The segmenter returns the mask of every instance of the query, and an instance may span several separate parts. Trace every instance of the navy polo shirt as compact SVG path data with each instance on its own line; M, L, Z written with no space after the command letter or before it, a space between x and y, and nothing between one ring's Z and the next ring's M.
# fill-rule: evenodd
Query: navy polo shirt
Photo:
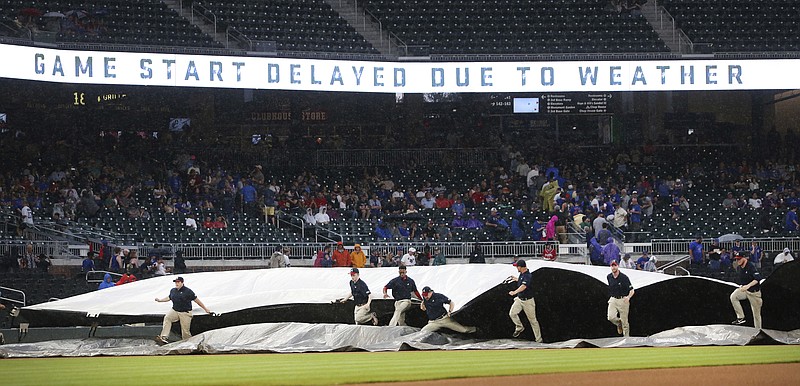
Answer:
M180 290L177 288L172 288L169 297L173 303L173 309L178 312L188 312L192 310L191 302L196 299L196 295L192 290L185 286L182 286Z
M628 295L630 291L633 287L629 279L626 275L619 271L617 278L614 278L613 273L608 274L607 278L609 287L609 296L616 298L620 298Z
M526 271L519 274L518 282L519 286L525 285L526 289L523 291L518 293L517 295L521 300L525 300L533 298L532 280L532 276L531 272L526 270Z
M441 318L447 314L447 310L444 305L446 304L450 304L451 300L444 295L434 292L430 297L430 299L425 299L423 296L423 301L426 308L426 313L429 320L435 320Z
M747 292L755 292L760 291L760 284L761 276L752 262L748 261L744 267L740 267L738 270L737 284L742 285L748 284L754 280L756 280L757 284L749 288Z
M399 276L392 279L385 287L392 290L392 295L396 300L405 299L410 299L412 293L417 292L417 288L415 284L414 280L407 276L404 280Z
M351 291L354 301L356 305L362 305L367 303L371 293L368 287L364 281L359 278L356 282L350 281L350 285Z

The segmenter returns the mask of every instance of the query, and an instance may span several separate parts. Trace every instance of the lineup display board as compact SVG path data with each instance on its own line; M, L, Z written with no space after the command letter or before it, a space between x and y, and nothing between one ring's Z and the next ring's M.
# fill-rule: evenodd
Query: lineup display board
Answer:
M544 95L540 98L544 107L543 112L549 114L604 114L609 113L608 105L609 101L613 96L609 93L570 93L568 94L550 94Z
M567 61L561 62L427 62L326 60L258 57L61 50L26 46L0 45L0 55L4 58L0 70L0 78L80 84L199 87L279 90L388 93L541 93L641 91L751 90L800 89L800 59L740 60Z
M590 93L572 92L570 93L538 94L490 94L489 99L489 113L493 115L526 114L557 114L590 115L607 114L612 113L609 104L613 97L612 93Z

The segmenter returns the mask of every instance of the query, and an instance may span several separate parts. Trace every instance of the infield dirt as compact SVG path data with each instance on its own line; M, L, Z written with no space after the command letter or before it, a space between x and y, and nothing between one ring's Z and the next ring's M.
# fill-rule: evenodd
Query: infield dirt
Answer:
M720 366L664 369L568 373L560 373L518 376L505 376L478 378L468 378L412 382L384 383L370 383L363 386L455 386L478 385L486 386L515 385L557 385L580 386L612 385L619 386L667 386L692 384L697 385L723 385L727 386L762 385L779 385L783 386L800 385L800 363L781 364ZM609 367L613 367L613 361L609 361Z

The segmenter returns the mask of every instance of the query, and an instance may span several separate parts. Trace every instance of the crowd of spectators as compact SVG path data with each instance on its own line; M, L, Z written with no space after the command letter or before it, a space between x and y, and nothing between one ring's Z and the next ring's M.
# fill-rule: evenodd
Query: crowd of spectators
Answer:
M128 218L151 222L154 213L180 218L183 227L223 229L242 215L263 218L274 226L277 211L294 214L308 224L324 226L341 220L370 221L376 240L451 240L455 232L475 232L486 240L540 240L565 241L565 234L573 231L586 232L587 226L596 237L603 226L595 219L602 218L612 233L616 229L628 232L628 241L645 240L643 222L656 213L667 213L675 224L691 209L699 191L709 197L719 196L722 210L753 210L765 213L788 212L798 204L797 169L790 155L765 159L727 161L728 148L700 147L658 149L650 143L630 149L592 148L590 153L562 154L550 148L521 144L500 146L493 161L480 168L437 170L437 165L416 165L414 169L379 167L347 172L319 167L287 170L274 165L230 163L226 157L213 154L179 152L174 155L157 143L122 143L119 138L105 138L99 144L115 150L108 155L60 157L71 146L66 140L39 145L38 152L13 152L6 156L19 169L8 168L0 181L0 206L18 212L22 229L33 224L33 217L59 224L77 220L88 221L102 213L124 213ZM118 156L142 150L139 157Z

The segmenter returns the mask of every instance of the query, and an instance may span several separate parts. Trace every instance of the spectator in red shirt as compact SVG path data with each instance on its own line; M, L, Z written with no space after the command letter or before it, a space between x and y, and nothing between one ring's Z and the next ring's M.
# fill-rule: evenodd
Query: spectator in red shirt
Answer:
M480 190L476 190L473 194L472 192L471 198L474 204L477 205L483 204L485 200L485 196L484 195Z
M131 270L127 269L126 273L120 278L116 284L116 286L123 285L121 284L131 283L137 281L137 279L135 275L131 274Z
M439 193L436 199L436 208L443 209L448 209L452 206L453 202L454 201L450 199L445 196L444 193Z
M208 229L215 228L215 224L212 220L211 216L206 216L206 217L202 225L204 228Z
M316 208L320 208L324 206L326 207L328 206L328 202L327 200L322 193L317 193L316 197L313 200Z
M227 222L225 218L221 215L219 215L213 223L213 228L219 229L223 229L227 228Z
M557 257L557 252L555 249L553 244L550 243L546 244L546 245L542 255L544 260L551 261L555 261Z

